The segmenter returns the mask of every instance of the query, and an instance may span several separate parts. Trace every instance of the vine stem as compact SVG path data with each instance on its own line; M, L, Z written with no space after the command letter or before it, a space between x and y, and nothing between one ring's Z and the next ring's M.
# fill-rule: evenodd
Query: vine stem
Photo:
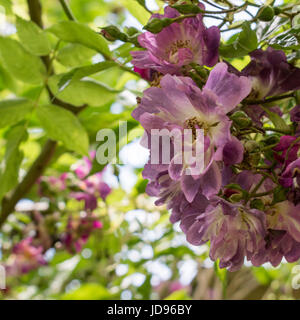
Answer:
M245 100L244 103L250 105L262 104L266 104L272 102L285 99L288 98L294 98L295 96L295 94L293 93L288 93L288 94L276 96L260 100Z
M188 18L192 18L198 16L199 14L206 15L212 15L216 14L216 15L229 13L234 12L238 12L242 9L247 8L248 3L247 2L242 5L238 7L232 7L234 8L218 11L201 10L200 8L198 13L192 13L179 16L172 19L172 23L179 22L180 22ZM217 19L221 19L224 20L220 17L215 18Z
M277 132L283 134L289 134L290 132L286 130L283 130L275 128L270 128L272 127L268 128L270 127L266 128L264 126L264 130L267 131Z
M254 194L250 197L254 197L253 198L261 197L274 193L274 191L277 189L275 188L272 189L268 191Z
M226 13L237 12L242 9L247 8L248 4L248 2L246 2L242 5L237 7L234 7L230 9L226 9L218 11L201 10L201 13L206 14L222 14Z
M73 21L77 21L76 20L69 6L66 1L67 0L59 0L60 3L65 13L69 20Z
M212 6L220 10L224 10L225 9L220 6L213 3L208 0L204 0L202 1L210 5L211 6Z
M261 179L249 195L247 201L247 203L249 199L253 197L254 194L256 194L257 190L260 188L263 183L267 178L266 176L263 176Z

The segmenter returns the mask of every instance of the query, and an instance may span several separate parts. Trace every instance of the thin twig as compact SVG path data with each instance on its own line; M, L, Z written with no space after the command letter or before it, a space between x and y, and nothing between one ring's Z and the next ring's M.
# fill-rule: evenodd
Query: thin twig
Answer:
M60 3L65 13L69 20L73 21L77 21L76 20L69 6L66 2L65 0L59 0Z
M224 10L224 8L222 8L222 7L215 4L207 0L204 0L202 1L210 5L211 6L212 6L220 10Z
M293 93L288 93L288 94L277 96L272 97L260 100L244 100L243 104L244 103L248 105L265 104L276 101L281 100L288 98L294 98L295 96L295 94Z

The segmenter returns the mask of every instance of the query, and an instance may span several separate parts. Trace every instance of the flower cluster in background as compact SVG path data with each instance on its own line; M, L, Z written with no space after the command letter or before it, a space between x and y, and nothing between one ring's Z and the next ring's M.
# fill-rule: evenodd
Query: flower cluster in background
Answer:
M95 156L95 152L91 152L89 157L85 157L67 173L63 173L59 177L53 176L43 176L38 181L38 193L42 199L48 199L48 208L44 208L44 213L33 209L33 222L24 231L25 234L32 234L15 245L5 265L9 276L16 276L25 274L39 267L47 264L44 254L49 249L54 247L60 250L65 250L71 254L80 253L93 231L102 229L103 225L95 211L98 207L98 202L101 198L104 201L112 189L103 181L102 172L94 174L90 174L92 167L92 162ZM75 206L73 212L64 212L66 201L77 201L79 206Z
M171 223L178 222L190 243L196 246L210 242L210 257L213 261L220 260L220 267L235 271L243 265L245 258L256 266L269 262L275 267L285 258L289 263L300 259L300 163L299 152L300 143L299 118L300 108L292 92L300 88L300 69L288 63L284 52L273 48L257 49L250 53L251 62L240 71L234 68L229 61L219 59L220 32L217 27L205 28L201 13L176 21L180 13L167 5L164 15L154 14L148 25L158 26L161 19L163 30L146 31L138 37L139 45L146 50L132 51L134 70L150 83L151 87L145 90L132 115L146 129L141 143L150 149L148 142L153 129L204 130L204 171L197 175L187 175L185 169L191 164L175 162L179 155L173 151L171 163L146 164L142 177L149 180L146 193L157 198L156 205L166 204L171 211ZM201 142L194 136L193 149ZM170 150L174 149L174 138L170 142ZM202 11L205 6L199 5Z
M18 276L24 274L41 266L47 264L47 263L43 256L43 246L38 246L33 245L33 238L29 237L19 242L19 243L14 246L12 253L9 258L6 264L6 268L8 276Z

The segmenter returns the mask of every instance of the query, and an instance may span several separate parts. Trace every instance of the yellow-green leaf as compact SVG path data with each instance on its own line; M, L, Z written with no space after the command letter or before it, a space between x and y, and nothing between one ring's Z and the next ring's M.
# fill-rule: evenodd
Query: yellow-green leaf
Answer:
M61 141L67 148L76 152L80 154L86 155L88 153L89 143L88 135L78 119L73 113L67 110L57 106L53 105L41 105L37 110L37 115L41 123L42 127L46 130L47 134L50 138L54 140Z
M85 46L95 50L100 53L106 56L110 56L111 54L107 43L105 39L99 34L98 34L87 26L83 24L72 21L63 21L52 26L47 30L55 34L59 38L64 41L68 42L81 44Z

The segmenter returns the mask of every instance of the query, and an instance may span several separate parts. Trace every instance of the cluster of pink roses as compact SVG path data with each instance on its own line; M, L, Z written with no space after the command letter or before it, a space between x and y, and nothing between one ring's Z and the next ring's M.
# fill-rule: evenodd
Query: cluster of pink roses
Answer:
M151 133L153 129L176 129L182 132L186 129L202 129L204 133L204 169L200 174L188 175L185 169L191 164L185 163L179 164L176 160L179 155L174 150L175 138L170 140L172 155L170 163L147 163L142 176L149 180L146 193L157 198L156 205L166 204L171 211L171 223L178 221L189 242L195 245L210 243L210 259L220 261L220 267L226 267L233 272L243 265L245 258L257 266L269 261L275 266L279 264L284 256L290 262L300 259L300 160L298 153L300 142L299 138L300 106L294 106L283 118L283 109L274 103L266 105L270 96L274 102L279 95L300 89L300 69L288 63L284 52L270 48L266 50L258 49L250 53L251 61L242 71L237 71L228 61L219 62L220 30L216 27L205 28L200 14L170 24L157 33L145 32L138 37L139 45L146 50L132 51L134 70L152 85L145 91L132 115L146 130L141 144L150 149ZM180 16L180 12L167 5L164 15L154 14L151 19L173 19ZM280 116L287 123L284 131L272 126ZM192 148L201 143L195 135ZM193 81L192 74L196 73L202 81Z

